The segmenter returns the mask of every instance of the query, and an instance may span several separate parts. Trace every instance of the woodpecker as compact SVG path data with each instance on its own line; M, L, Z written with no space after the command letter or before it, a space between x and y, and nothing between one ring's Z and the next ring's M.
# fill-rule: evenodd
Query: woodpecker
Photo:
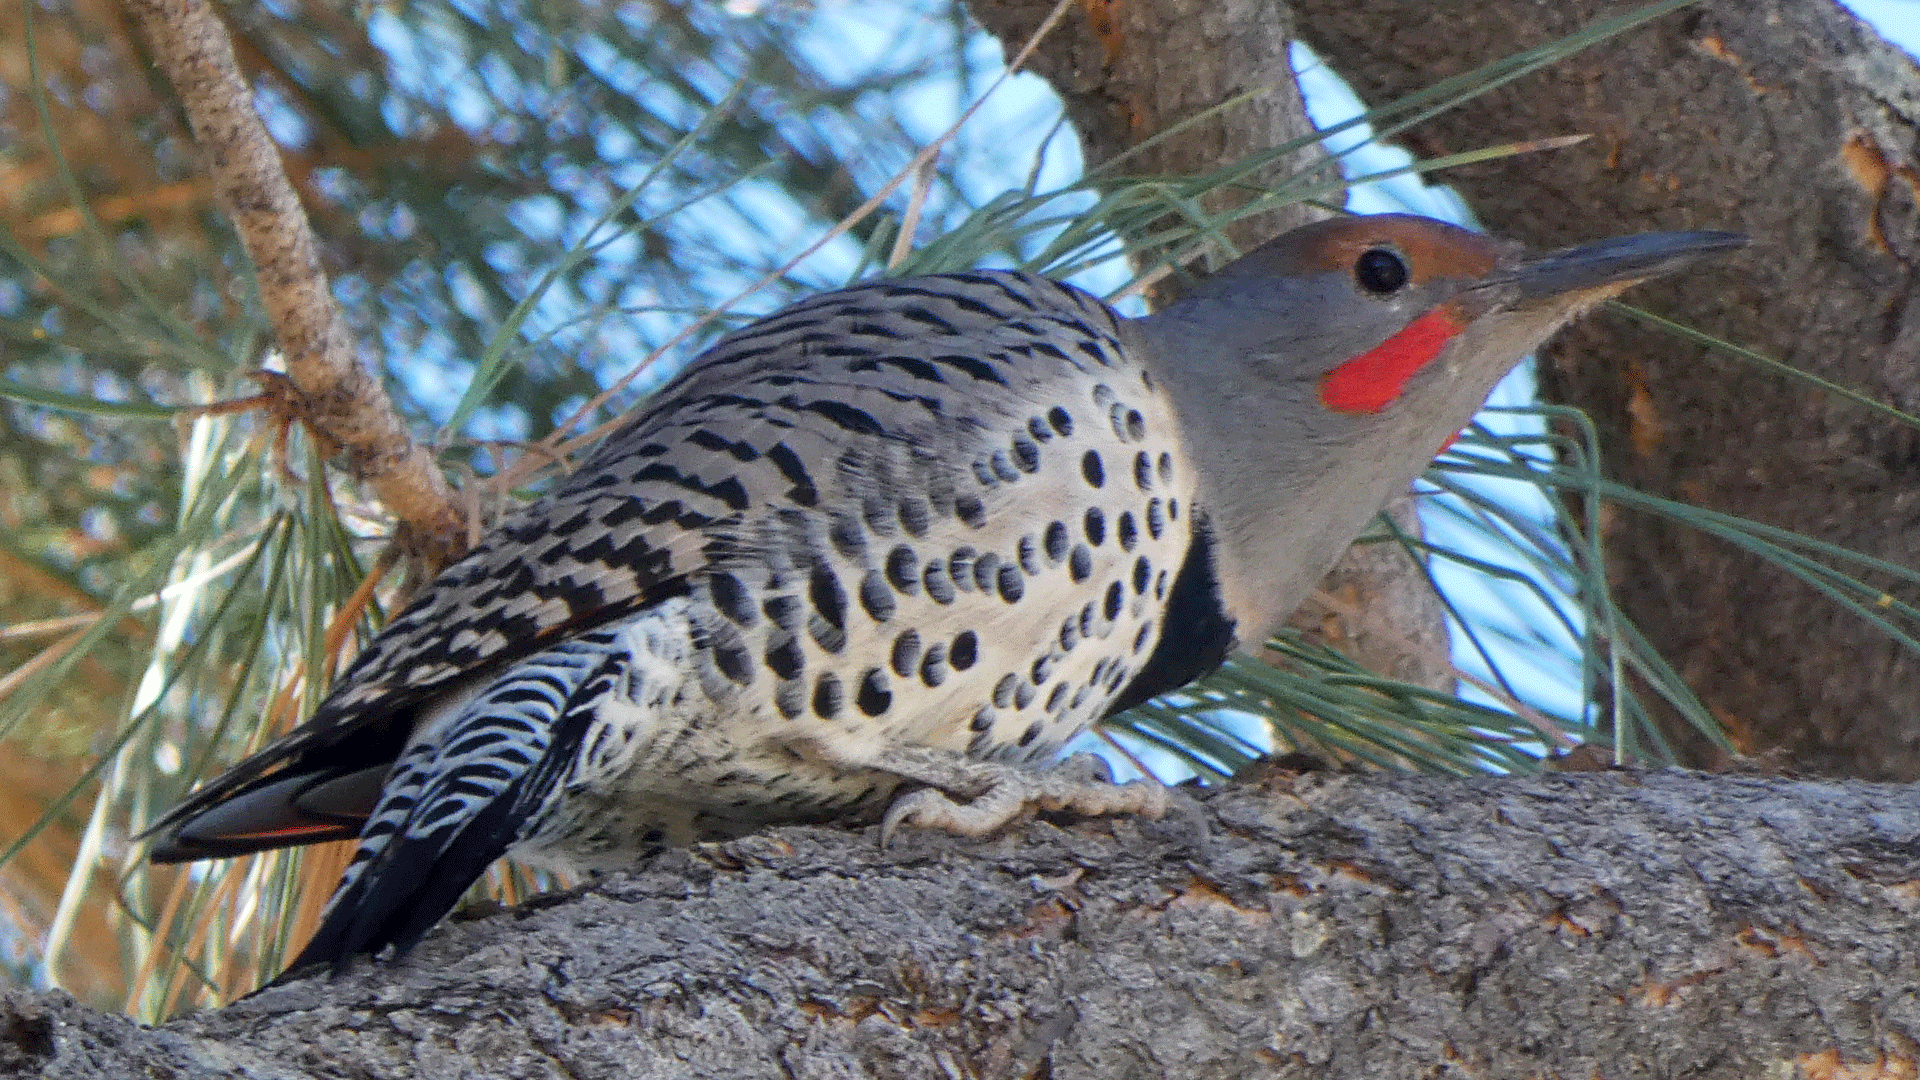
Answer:
M416 944L502 855L577 873L621 866L666 845L737 836L775 822L862 820L984 834L1033 805L1101 813L1162 811L1164 791L1043 766L1090 724L1206 674L1238 647L1259 648L1388 498L1405 488L1514 364L1576 315L1627 287L1745 243L1729 232L1666 233L1611 239L1531 259L1511 244L1424 218L1389 215L1326 220L1287 233L1196 284L1184 298L1145 318L1125 318L1091 293L1029 273L990 270L871 282L809 298L725 336L647 402L551 493L506 518L382 629L305 724L202 787L152 827L154 861L175 862L358 836L358 850L292 973Z

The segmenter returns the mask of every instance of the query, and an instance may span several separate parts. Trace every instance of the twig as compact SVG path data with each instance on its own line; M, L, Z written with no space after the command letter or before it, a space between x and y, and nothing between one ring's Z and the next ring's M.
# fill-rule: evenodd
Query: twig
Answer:
M272 141L254 108L252 91L239 72L228 33L205 0L128 0L126 7L152 49L154 61L177 91L217 192L258 271L259 290L286 359L287 373L301 397L301 417L324 442L344 448L353 474L367 483L398 520L397 537L412 555L437 567L458 552L466 534L449 485L428 451L414 441L379 380L356 360L350 335L331 296L308 221Z

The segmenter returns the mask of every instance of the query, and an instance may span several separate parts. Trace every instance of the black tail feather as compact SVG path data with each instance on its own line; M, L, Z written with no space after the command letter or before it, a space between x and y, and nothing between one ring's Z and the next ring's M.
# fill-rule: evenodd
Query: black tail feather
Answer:
M532 753L523 770L471 812L430 831L417 831L420 824L446 812L448 801L472 797L475 776L489 775L496 783L509 768L500 758L470 764L434 779L396 822L376 811L362 842L376 838L375 830L393 829L385 844L373 853L330 902L319 929L272 985L279 985L323 966L338 976L358 954L376 955L391 946L396 960L418 944L498 858L527 833L559 779L570 766L605 694L619 675L624 657L609 656L565 686L548 685L561 690L544 746L522 745L520 753ZM505 679L475 703L480 707L467 719L476 728L498 720L483 708L491 700L529 701ZM459 745L468 733L459 726L445 734L443 745ZM404 759L391 783L407 768Z

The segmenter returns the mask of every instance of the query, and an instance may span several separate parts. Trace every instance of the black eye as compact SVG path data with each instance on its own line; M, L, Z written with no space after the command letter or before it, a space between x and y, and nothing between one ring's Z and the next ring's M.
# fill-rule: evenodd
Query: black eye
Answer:
M1358 258L1354 266L1354 273L1356 280L1362 288L1375 295L1389 295L1401 289L1409 281L1409 271L1402 257L1390 248L1376 247L1363 252Z

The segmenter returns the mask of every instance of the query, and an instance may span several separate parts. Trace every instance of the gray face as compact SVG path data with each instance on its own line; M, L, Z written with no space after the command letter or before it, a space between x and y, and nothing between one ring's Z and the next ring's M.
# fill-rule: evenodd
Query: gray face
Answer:
M1221 592L1250 645L1278 626L1386 499L1405 489L1440 447L1463 426L1503 374L1572 317L1635 282L1744 242L1728 233L1666 234L1606 241L1529 261L1515 247L1428 219L1387 215L1325 221L1282 236L1199 285L1179 303L1136 323L1150 367L1172 387L1189 450L1200 464L1202 505L1219 531Z

